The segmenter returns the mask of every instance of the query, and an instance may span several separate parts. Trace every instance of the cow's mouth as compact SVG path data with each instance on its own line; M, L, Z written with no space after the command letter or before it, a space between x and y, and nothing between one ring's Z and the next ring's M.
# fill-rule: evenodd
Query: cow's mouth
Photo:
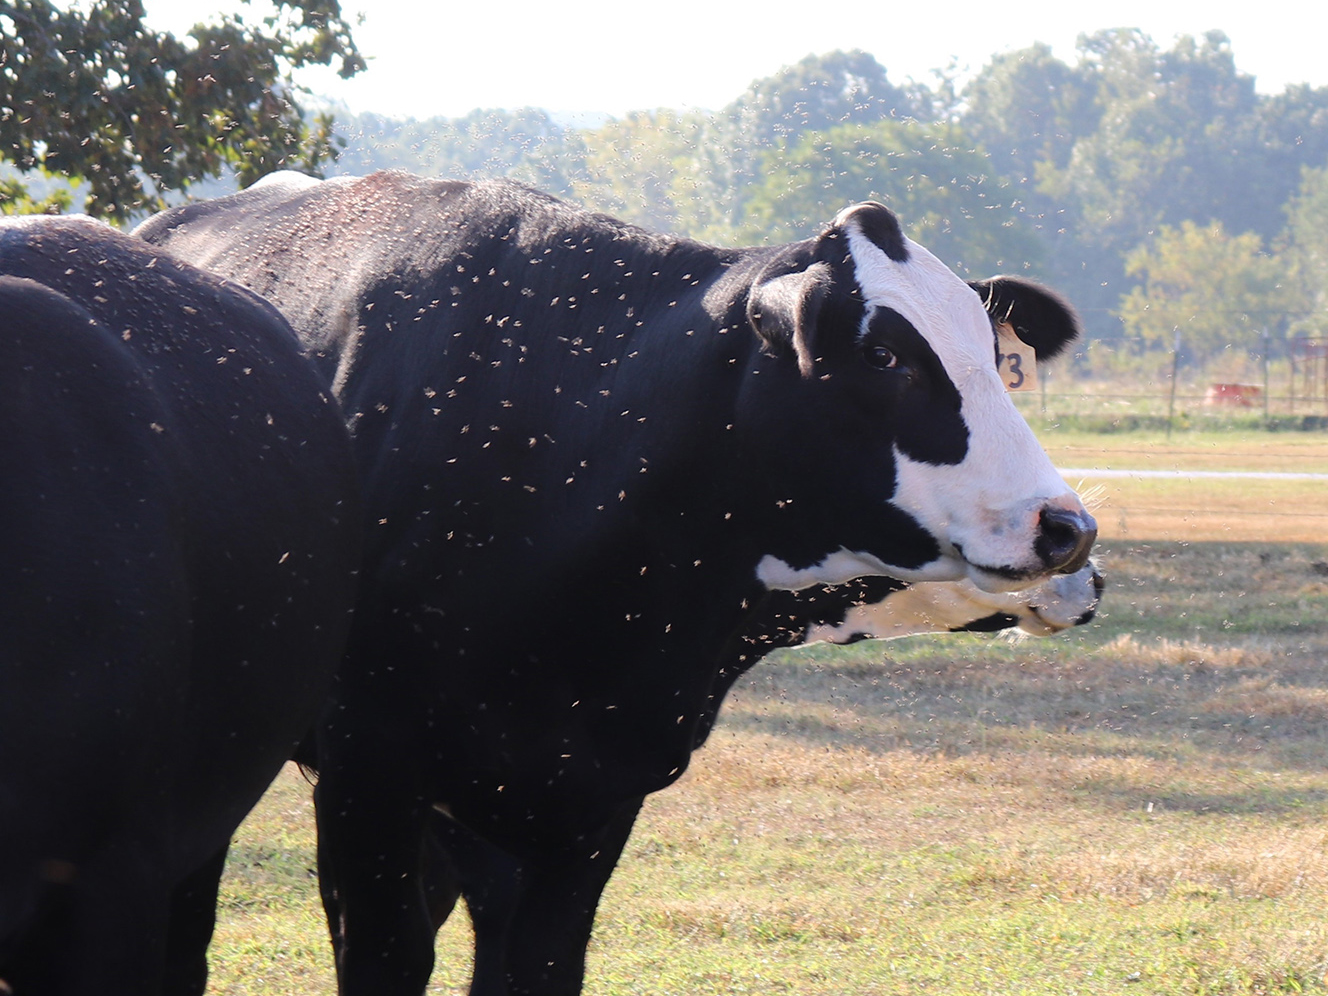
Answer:
M979 565L968 564L967 577L981 590L990 594L995 594L1020 591L1033 586L1046 579L1044 574L1030 575L1024 572L1010 572L1005 570L986 568Z
M961 544L953 543L955 554L965 564L968 576L980 589L992 593L1019 590L1046 580L1053 575L1075 575L1087 565L1097 533L1096 522L1086 513L1049 507L1041 512L1038 532L1033 544L1033 552L1039 562L1036 567L1017 567L1008 564L994 565L980 563L967 557Z
M967 559L964 555L962 547L956 544L955 549L957 556L964 564L968 578L982 591L993 594L1023 590L1047 580L1055 571L1046 567L1032 568L1018 568L1007 565L984 565Z

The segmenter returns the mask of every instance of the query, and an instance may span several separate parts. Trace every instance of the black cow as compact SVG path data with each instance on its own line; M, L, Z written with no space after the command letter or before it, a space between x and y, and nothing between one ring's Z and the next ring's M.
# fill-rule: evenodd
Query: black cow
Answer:
M1020 327L1044 356L1059 351L1077 330L1069 308L1042 289L1006 277L970 287L903 234L893 214L875 203L848 208L818 237L788 246L729 250L646 232L505 181L470 184L384 174L318 183L286 175L232 196L151 218L137 234L263 293L285 312L349 414L367 502L368 549L345 673L318 741L320 870L343 994L419 994L432 970L431 920L418 868L432 808L521 863L504 973L510 993L576 993L595 906L644 798L680 775L730 679L719 670L769 593L879 574L911 581L969 578L986 591L1023 587L1084 566L1096 529L1009 401L996 371L992 312Z
M1034 588L1017 592L985 593L968 581L908 583L885 577L862 578L838 586L801 592L773 591L724 658L711 693L711 710L699 726L696 749L705 741L730 684L773 649L815 642L848 643L870 638L893 639L911 635L963 631L992 632L1016 627L1031 635L1046 636L1092 621L1104 586L1101 575L1091 563L1072 575L1059 575ZM426 840L425 881L430 914L435 930L441 927L463 895L469 908L475 943L471 996L505 994L509 952L522 941L510 929L520 904L522 863L436 811Z
M86 218L0 222L0 638L0 978L16 995L202 993L218 881L230 835L314 722L344 649L359 559L360 516L353 458L339 407L315 377L284 320L260 298Z

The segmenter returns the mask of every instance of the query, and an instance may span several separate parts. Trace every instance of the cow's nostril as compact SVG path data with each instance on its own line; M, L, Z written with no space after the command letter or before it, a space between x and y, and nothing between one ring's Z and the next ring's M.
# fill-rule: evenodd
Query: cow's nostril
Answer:
M1097 534L1096 521L1087 513L1048 505L1041 512L1039 523L1039 534L1035 544L1035 551L1046 566L1059 573L1072 574L1083 568L1087 561Z

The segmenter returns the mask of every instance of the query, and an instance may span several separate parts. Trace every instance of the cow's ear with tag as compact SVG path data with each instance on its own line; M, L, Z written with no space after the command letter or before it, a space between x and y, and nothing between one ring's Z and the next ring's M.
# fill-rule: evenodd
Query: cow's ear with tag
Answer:
M1071 305L1056 293L1036 283L1018 277L998 276L969 284L979 295L994 323L1010 325L1019 339L1033 348L1039 361L1046 361L1060 354L1080 333L1079 320Z
M825 262L816 262L803 269L768 277L763 273L755 282L748 297L747 316L753 328L760 337L776 349L792 348L801 373L805 378L811 375L814 364L813 342L820 311L831 287L832 270Z

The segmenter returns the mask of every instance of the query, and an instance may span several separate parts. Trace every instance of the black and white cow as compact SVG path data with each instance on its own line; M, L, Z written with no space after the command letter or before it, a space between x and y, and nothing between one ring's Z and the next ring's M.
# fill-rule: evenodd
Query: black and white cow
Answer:
M360 514L353 457L338 406L313 375L285 321L259 297L86 218L0 221L0 736L0 991L44 995L202 993L217 885L230 835L316 719L344 648L359 561Z
M460 183L381 173L320 183L286 175L230 197L173 210L148 221L136 234L262 293L285 312L350 418L366 497L367 552L347 662L318 745L320 870L343 994L419 994L432 970L432 925L418 867L430 811L435 809L522 864L502 980L510 993L577 993L594 910L644 797L679 777L731 679L721 669L768 596L877 574L910 581L970 579L985 592L1018 589L1085 566L1096 526L1043 454L997 377L992 313L1012 322L1045 357L1061 349L1077 331L1073 313L1046 290L1004 277L970 287L902 232L893 214L876 203L847 208L817 238L774 248L721 249L634 228L509 182Z

